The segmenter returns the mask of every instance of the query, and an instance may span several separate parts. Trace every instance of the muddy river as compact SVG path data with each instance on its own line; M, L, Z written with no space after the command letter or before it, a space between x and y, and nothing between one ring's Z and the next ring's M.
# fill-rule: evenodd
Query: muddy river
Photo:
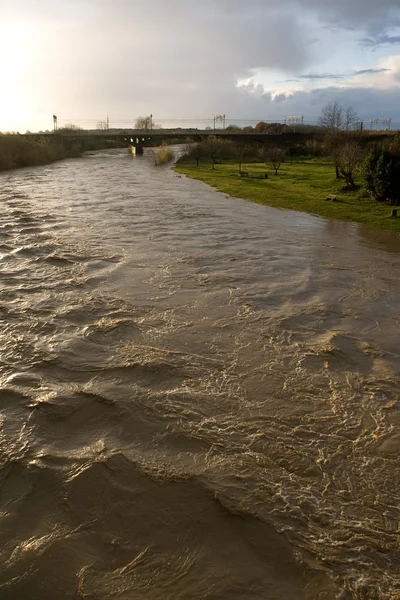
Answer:
M388 232L257 205L227 196L152 163L150 154L133 158L124 151L106 151L44 167L0 173L0 597L4 600L387 600L400 598L399 548L400 498L400 240Z

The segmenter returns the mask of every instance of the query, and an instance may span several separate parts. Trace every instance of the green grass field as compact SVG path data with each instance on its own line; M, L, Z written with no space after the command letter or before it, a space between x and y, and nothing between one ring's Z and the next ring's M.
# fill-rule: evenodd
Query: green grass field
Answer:
M320 160L306 160L293 163L283 163L277 176L269 165L254 163L242 164L242 170L249 173L249 178L239 177L237 164L218 164L213 171L211 164L202 164L198 167L191 161L184 160L178 164L175 170L192 178L200 180L221 191L235 197L274 207L306 212L328 218L359 222L378 228L391 230L400 233L400 219L391 218L392 208L386 204L383 205L365 196L364 190L352 191L343 190L344 181L335 179L334 167L328 162ZM336 195L336 201L326 201L328 194ZM268 173L268 180L263 176Z

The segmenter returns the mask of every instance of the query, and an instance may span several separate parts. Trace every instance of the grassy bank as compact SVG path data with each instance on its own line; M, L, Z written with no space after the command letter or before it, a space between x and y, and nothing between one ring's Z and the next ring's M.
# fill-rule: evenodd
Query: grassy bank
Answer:
M9 169L47 164L62 159L80 156L83 152L119 146L112 140L109 141L105 140L84 140L77 142L70 140L62 140L45 137L39 140L17 135L0 135L0 171Z
M214 171L209 163L198 166L185 159L176 166L176 171L192 178L200 180L221 191L235 197L274 207L306 212L323 217L357 222L384 229L388 229L400 233L400 218L396 219L391 218L391 208L386 204L382 204L370 199L362 190L354 191L343 190L343 180L336 180L333 166L328 162L320 160L306 160L292 164L286 163L282 164L277 177L268 165L256 163L242 165L242 171L248 172L249 177L239 177L237 164L217 164ZM329 194L336 196L336 201L326 201ZM265 173L269 175L265 180Z

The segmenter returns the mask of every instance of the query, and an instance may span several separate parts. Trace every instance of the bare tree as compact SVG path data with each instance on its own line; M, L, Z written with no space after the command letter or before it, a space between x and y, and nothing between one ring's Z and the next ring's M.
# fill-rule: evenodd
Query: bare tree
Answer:
M335 168L336 178L345 177L344 173L341 168L342 160L342 150L344 145L348 142L352 142L351 136L353 131L359 128L360 119L355 110L351 106L345 109L336 101L326 105L322 111L319 121L319 125L325 129L324 140L323 145L326 151L331 157L334 163Z
M356 111L351 107L344 108L336 101L326 105L323 109L318 121L320 126L329 132L350 131L358 129L360 122L360 118Z
M356 186L354 180L354 173L361 163L363 158L360 144L356 139L347 141L337 149L337 160L341 174L345 180L347 186L355 190Z
M275 145L271 145L266 148L266 156L271 165L275 171L275 175L278 175L278 171L287 154L287 150L280 146Z
M200 161L200 159L204 157L205 155L205 149L203 144L201 143L197 143L193 144L189 144L187 145L185 154L188 156L193 157L196 161L196 165L198 168Z
M96 125L96 129L101 130L107 130L108 128L108 126L107 121L98 121Z
M343 127L345 131L352 131L359 129L361 121L359 116L355 110L351 107L349 107L344 111L343 118Z
M343 129L344 113L343 107L341 106L336 101L327 104L323 109L318 121L320 126L326 130L333 132L337 132Z
M152 115L149 115L144 117L142 116L138 117L135 122L135 129L140 130L146 130L146 131L155 129L159 129L162 127L161 126L157 124L154 120Z
M327 131L324 137L323 143L323 147L325 151L332 159L334 164L336 177L337 179L341 179L340 168L340 163L339 159L341 146L344 144L344 137L342 133L338 131Z
M142 130L148 129L147 128L147 123L148 121L146 117L143 117L141 116L137 118L135 122L135 129Z
M213 136L211 136L201 142L201 144L205 155L210 157L212 161L212 168L215 169L215 164L218 164L218 160L222 154L229 155L230 153L230 142L223 140L217 138Z
M251 150L250 145L242 141L235 142L231 142L231 149L232 153L236 160L238 164L238 170L240 174L242 168L242 164L245 156L248 155Z

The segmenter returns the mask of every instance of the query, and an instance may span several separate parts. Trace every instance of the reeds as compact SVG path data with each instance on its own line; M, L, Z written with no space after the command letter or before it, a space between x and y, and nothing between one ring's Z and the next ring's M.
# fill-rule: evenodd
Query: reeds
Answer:
M89 139L75 140L72 138L48 135L38 138L39 137L22 136L18 134L0 134L0 171L10 169L22 167L42 165L66 158L80 157L84 152L110 148L116 148L121 146L120 142L113 140L106 140L102 138L97 140Z
M156 150L153 150L154 162L155 166L158 166L166 164L174 159L174 154L170 147L164 143Z
M56 140L50 140L42 139L33 141L28 137L22 137L18 135L0 135L0 170L22 167L46 164L64 158L66 154L63 145Z

